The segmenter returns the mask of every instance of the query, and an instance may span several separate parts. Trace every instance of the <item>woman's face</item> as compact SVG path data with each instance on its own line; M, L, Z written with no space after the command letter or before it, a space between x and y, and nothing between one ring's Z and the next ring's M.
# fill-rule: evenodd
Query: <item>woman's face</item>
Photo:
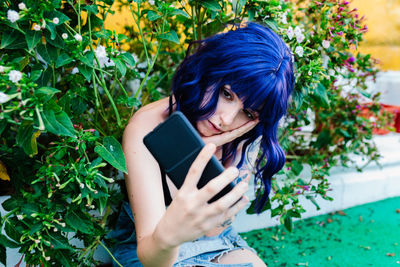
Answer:
M252 120L254 120L258 117L258 113L255 111L247 109L243 109L243 104L241 100L231 89L230 85L225 85L220 89L218 101L216 110L214 114L207 119L196 122L197 129L202 136L207 137L220 134L224 132L233 130L243 125Z

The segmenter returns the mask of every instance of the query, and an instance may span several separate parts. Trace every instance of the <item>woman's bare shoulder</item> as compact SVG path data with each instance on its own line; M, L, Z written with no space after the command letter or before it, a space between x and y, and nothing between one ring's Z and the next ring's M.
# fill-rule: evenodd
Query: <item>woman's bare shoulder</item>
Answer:
M138 110L134 114L129 121L127 126L125 132L134 132L142 134L140 135L145 135L153 129L160 123L165 120L168 116L168 97L163 99L159 100L142 107Z

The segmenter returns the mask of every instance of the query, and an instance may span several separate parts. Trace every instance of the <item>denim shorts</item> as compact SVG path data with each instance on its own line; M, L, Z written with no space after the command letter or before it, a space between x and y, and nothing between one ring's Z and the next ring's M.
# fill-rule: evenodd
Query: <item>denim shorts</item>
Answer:
M226 253L234 250L243 249L247 249L257 254L234 230L231 225L218 235L210 237L204 236L193 241L186 242L180 245L178 257L173 267L194 266L221 267L249 267L254 265L252 263L230 264L211 263L211 259L218 262L218 259ZM132 213L128 202L124 202L122 206L115 230L111 232L111 237L116 239L117 243L113 250L113 254L117 261L123 266L136 267L143 266L139 261L136 250L137 249L136 234ZM118 266L114 261L112 266Z

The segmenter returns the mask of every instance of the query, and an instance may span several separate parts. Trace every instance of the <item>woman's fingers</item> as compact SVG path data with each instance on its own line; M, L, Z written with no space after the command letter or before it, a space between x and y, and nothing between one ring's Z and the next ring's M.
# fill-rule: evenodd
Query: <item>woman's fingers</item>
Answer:
M215 144L211 143L203 147L203 148L192 164L189 170L183 185L182 184L182 188L196 188L197 190L197 184L202 174L204 169L211 158L215 152L216 148Z
M203 138L206 143L213 143L217 145L218 146L220 146L229 142L230 142L246 133L255 127L259 121L257 118L256 120L247 122L247 123L242 126L238 128L224 133Z
M203 187L199 190L199 193L197 199L204 202L209 200L213 197L223 189L238 176L239 172L237 168L235 167L229 167L222 173L210 181Z
M217 214L221 212L225 212L233 206L235 206L240 199L241 201L241 199L246 192L248 188L248 183L246 179L238 184L227 194L211 204L210 205L210 209Z

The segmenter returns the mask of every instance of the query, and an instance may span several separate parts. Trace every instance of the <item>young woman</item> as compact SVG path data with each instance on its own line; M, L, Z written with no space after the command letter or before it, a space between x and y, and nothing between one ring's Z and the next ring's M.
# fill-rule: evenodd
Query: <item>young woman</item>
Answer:
M277 129L279 121L286 112L288 99L294 85L293 65L291 52L279 36L269 29L253 22L245 26L197 42L198 48L192 55L188 55L178 68L173 80L171 97L147 105L138 110L127 125L123 138L123 146L128 168L126 183L130 205L124 203L114 235L118 242L113 255L124 266L266 266L263 262L230 225L235 216L248 202L246 195L250 173L255 172L255 184L262 189L256 198L256 210L260 212L267 200L272 176L283 167L285 160L284 153L277 141ZM200 134L206 145L192 165L181 188L177 190L144 145L142 138L176 110L182 111ZM224 172L199 190L196 186L202 171L213 154L227 167ZM237 184L232 191L210 205L206 202L235 178ZM254 144L261 152L259 158L256 151L254 160L249 155ZM262 164L263 159L267 159L266 164Z

